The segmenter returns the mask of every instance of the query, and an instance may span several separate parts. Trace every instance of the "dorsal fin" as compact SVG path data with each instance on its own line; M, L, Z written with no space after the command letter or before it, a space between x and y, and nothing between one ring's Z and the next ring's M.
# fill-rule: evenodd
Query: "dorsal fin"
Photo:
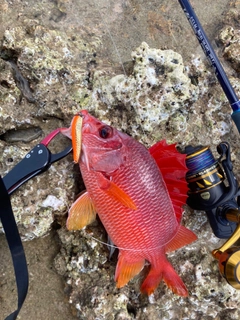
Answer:
M188 189L186 179L185 181L185 176L188 170L185 163L186 155L179 153L176 149L176 144L172 144L168 145L165 140L161 140L149 148L149 152L155 160L162 174L172 201L176 216L178 221L180 222L182 214L182 207L186 202Z

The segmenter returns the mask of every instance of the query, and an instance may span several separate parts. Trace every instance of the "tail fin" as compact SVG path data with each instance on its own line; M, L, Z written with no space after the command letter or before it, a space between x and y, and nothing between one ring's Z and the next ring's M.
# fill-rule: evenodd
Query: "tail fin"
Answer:
M161 262L161 266L156 266L152 265L150 270L146 278L141 286L141 292L146 294L148 295L152 294L159 284L162 279L164 280L167 285L173 292L174 293L181 296L186 297L188 296L188 291L182 280L178 275L171 265L168 261L164 259L164 263Z
M165 269L164 270L163 279L167 285L173 292L174 293L181 296L186 297L188 296L188 291L185 285L182 280L178 275L170 263L168 261L168 263Z
M140 289L143 294L145 294L149 295L153 293L161 281L162 279L163 274L162 271L158 270L152 266L147 276L143 282Z

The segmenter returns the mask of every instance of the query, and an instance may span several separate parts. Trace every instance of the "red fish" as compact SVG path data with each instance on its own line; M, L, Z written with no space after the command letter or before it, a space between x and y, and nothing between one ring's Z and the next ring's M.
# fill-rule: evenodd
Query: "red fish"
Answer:
M66 227L71 230L81 229L95 220L97 213L113 243L119 248L119 253L115 276L118 288L122 287L141 271L147 261L151 264L150 270L141 286L141 292L150 295L157 287L162 279L173 292L182 296L187 296L188 292L183 282L167 259L166 254L196 240L196 235L180 224L182 213L182 205L186 202L187 194L187 185L184 178L187 171L184 155L177 152L174 144L169 145L164 141L160 141L148 150L143 145L127 135L91 116L87 111L83 110L75 116L69 129L64 129L63 133L72 139L75 161L79 163L81 173L87 190L76 200L70 209Z

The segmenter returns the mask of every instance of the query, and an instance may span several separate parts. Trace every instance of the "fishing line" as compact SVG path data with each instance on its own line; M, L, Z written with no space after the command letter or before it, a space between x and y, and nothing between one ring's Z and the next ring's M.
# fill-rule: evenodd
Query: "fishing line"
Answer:
M101 244L105 245L109 248L117 249L122 250L128 251L139 252L144 251L142 250L144 249L139 249L119 247L105 242L99 239L98 239L91 235L87 233L84 235L87 239L88 238L92 239ZM150 249L146 248L144 250L156 250L166 245L167 243L164 245L163 245L151 248ZM67 201L65 201L65 204L68 210L68 214L69 212L70 206L69 206ZM82 229L78 231L83 231L83 229Z
M113 45L121 66L124 74L126 78L128 78L120 53L117 47L116 43L104 16L101 11L96 1L94 0L93 1L93 2L96 8L99 13L101 19L106 29L110 39ZM144 137L140 138L140 142L144 141L145 139L145 144L147 143L148 139L147 140L147 135L142 125L138 124L138 126L137 131L139 127L140 128ZM132 6L132 10L134 13L134 7L131 3L130 5ZM123 124L122 122L121 128L123 128ZM123 120L123 115L122 118ZM125 124L127 125L126 122Z
M104 18L103 14L102 14L100 9L95 0L93 0L93 2L97 10L98 11L102 21L103 22L105 27L107 31L111 41L113 45L117 55L123 71L125 76L127 76L123 63L123 62L120 55L119 51L116 45L116 43L113 38L111 32L105 19Z
M216 163L216 161L210 149L210 147L204 147L206 148L201 148L200 150L195 152L194 155L188 155L187 158L187 166L189 170L189 173L187 174L194 174L195 172L199 172L203 169L211 166Z
M113 245L112 245L100 240L89 234L86 234L86 237L89 237L94 240L102 244L107 246L108 247L121 250L136 252L141 252L147 250L149 251L156 250L163 247L167 245L167 243L163 245L155 247L149 248L139 249L131 248L133 249L129 248L120 247ZM170 242L172 239L169 241Z

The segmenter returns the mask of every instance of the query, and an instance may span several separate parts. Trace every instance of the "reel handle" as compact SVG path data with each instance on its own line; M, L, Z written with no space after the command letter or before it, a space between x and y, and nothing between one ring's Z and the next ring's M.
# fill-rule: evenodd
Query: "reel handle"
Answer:
M228 283L236 289L240 289L240 247L233 246L240 237L240 211L237 209L229 209L226 214L227 220L238 223L237 228L229 239L219 248L212 251L213 257L218 260L219 264L219 269L222 276L226 279Z
M218 258L218 262L220 274L225 278L230 285L236 289L240 290L240 248L238 247L231 247L224 252L219 255ZM214 250L213 255L216 259L215 255Z
M197 210L201 210L205 211L213 231L216 236L220 238L227 238L228 240L219 248L212 251L213 257L218 260L219 268L220 272L230 285L240 290L240 248L234 244L240 239L240 210L238 210L240 203L240 192L237 181L234 175L233 170L230 153L230 147L228 143L224 142L219 145L217 149L220 156L218 160L214 159L209 147L198 146L194 148L190 146L186 147L185 152L187 153L186 164L189 170L186 176L189 189L187 202L190 207ZM224 183L227 179L227 184Z

